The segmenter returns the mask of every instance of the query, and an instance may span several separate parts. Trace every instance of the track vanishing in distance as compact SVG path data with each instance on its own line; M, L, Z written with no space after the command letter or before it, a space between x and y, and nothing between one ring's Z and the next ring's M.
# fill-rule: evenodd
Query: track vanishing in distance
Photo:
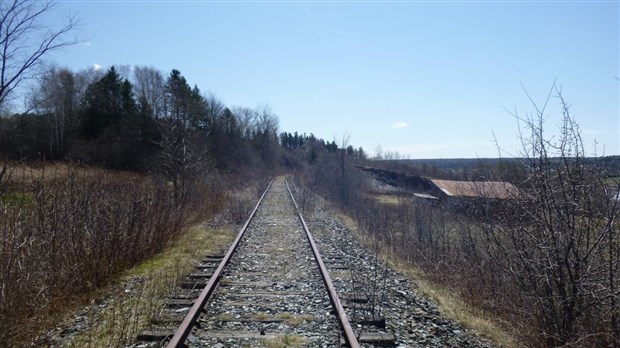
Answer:
M184 292L176 294L170 302L173 308L175 303L192 303L182 322L168 343L168 347L230 347L292 346L337 347L342 346L359 347L358 339L362 334L355 335L347 316L304 220L284 179L277 179L271 182L226 254L207 256L199 267L201 273L192 275L196 285L186 284ZM164 342L171 337L163 335L153 338ZM185 307L174 312L185 312ZM168 319L168 324L175 321Z

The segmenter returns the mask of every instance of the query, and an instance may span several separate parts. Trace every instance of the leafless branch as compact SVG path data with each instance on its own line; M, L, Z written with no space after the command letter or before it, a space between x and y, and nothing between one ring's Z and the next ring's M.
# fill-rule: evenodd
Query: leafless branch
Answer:
M74 31L79 24L77 16L71 16L60 27L54 27L43 23L43 17L52 10L54 5L52 1L38 1L14 0L10 2L0 2L0 105L10 99L12 92L26 80L32 78L37 67L45 56L52 52L79 42L76 37L69 37L70 33Z

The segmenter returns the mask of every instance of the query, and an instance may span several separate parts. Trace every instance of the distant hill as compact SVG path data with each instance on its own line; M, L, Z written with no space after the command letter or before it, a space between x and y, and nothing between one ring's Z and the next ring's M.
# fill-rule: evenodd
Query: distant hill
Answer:
M458 158L456 159L416 159L386 160L376 161L378 164L382 162L389 167L411 167L420 169L423 168L433 168L442 173L453 172L469 171L481 168L490 168L497 167L500 162L507 164L516 164L528 162L526 158ZM620 176L620 156L607 156L603 157L597 157L587 158L586 162L592 164L596 162L607 171L609 176Z
M435 159L413 159L391 160L375 160L371 166L404 174L424 176L433 178L455 180L478 180L478 177L483 177L489 179L501 179L493 177L500 165L505 168L514 168L515 171L524 170L528 170L522 165L529 161L525 158L437 158ZM620 156L606 156L604 157L596 157L586 158L586 164L595 165L603 169L609 178L620 178ZM559 160L559 158L553 159L551 160Z

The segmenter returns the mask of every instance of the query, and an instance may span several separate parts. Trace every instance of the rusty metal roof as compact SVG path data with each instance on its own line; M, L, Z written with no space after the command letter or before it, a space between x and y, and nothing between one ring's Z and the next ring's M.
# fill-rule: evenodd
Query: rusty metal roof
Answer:
M518 198L521 194L519 189L515 186L507 182L495 182L487 181L483 182L461 181L455 181L434 179L430 179L434 185L448 196L455 197L459 196L470 197L478 197L496 199L503 199Z

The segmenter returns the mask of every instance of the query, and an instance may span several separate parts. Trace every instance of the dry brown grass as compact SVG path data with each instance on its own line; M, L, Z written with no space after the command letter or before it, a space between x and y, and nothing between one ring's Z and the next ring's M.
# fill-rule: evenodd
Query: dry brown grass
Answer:
M301 336L293 334L286 334L277 338L267 339L263 340L262 344L267 348L277 348L298 347L306 347L306 339Z
M287 324L291 326L299 326L306 322L315 320L315 317L311 315L305 314L300 314L284 313L277 316L279 318L284 319Z
M379 203L383 204L396 205L400 204L400 202L401 198L397 196L391 195L376 195L372 197Z
M389 193L374 191L367 191L362 194L363 197L372 199L381 204L390 205L397 205L401 204L403 199L412 199L411 195L401 192L397 192Z
M15 187L19 187L26 184L29 184L44 178L51 180L68 177L72 173L78 170L81 176L91 178L101 177L99 176L113 174L114 179L120 181L142 180L146 178L146 175L142 173L125 171L109 171L101 168L71 163L34 161L29 162L8 163L7 175L11 174L8 179L8 185Z

